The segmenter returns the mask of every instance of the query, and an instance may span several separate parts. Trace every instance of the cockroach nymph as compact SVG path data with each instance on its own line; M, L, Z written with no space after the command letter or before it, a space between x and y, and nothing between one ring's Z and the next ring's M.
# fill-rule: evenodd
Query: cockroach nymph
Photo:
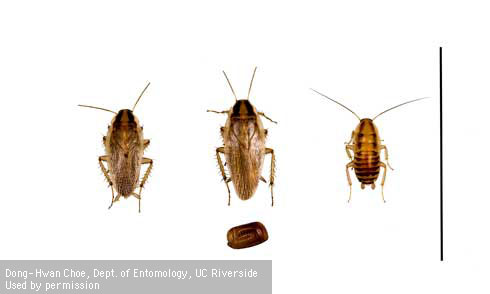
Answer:
M114 113L115 115L108 127L107 135L103 137L103 143L107 154L99 157L99 164L102 171L111 188L112 194L112 200L109 209L122 197L127 198L134 195L139 201L139 212L141 212L141 191L147 181L153 166L153 160L149 158L143 157L144 151L150 144L150 139L144 139L142 126L140 126L139 121L133 112L139 101L150 84L149 82L141 93L132 109L123 109L117 112L103 108L85 105L79 105L77 106L92 108ZM142 179L140 181L140 171L143 164L149 165ZM134 192L137 187L139 187L139 193ZM114 188L118 194L114 198ZM104 166L103 162L107 163L107 168Z
M361 189L364 189L366 185L370 185L372 189L375 189L375 182L379 175L381 166L384 169L381 184L381 194L383 202L386 202L384 198L384 186L387 170L387 166L393 170L388 161L388 151L386 145L383 145L377 128L373 121L379 116L389 111L406 104L429 98L430 97L419 98L405 102L390 108L376 115L373 119L367 118L362 119L353 111L344 105L333 99L313 89L310 89L318 94L334 102L348 110L358 118L360 122L352 133L349 141L344 143L347 155L351 161L346 166L346 170L347 178L350 190L348 202L350 202L352 193L352 182L350 177L349 168L353 169L357 178L361 184ZM380 160L380 155L383 148L385 152L385 158L386 164Z
M255 68L252 77L246 99L238 99L228 78L225 72L222 71L235 98L235 104L229 110L219 111L207 110L211 112L222 114L227 114L227 120L225 126L220 129L223 140L224 146L217 148L216 153L219 169L228 192L228 205L230 205L230 191L228 183L231 181L239 198L243 200L250 199L256 191L259 180L267 182L261 175L265 154L271 154L270 181L272 207L274 203L273 188L275 176L275 155L273 149L265 147L265 143L268 132L263 126L260 116L265 118L274 123L278 123L268 117L262 112L258 112L249 100L250 93L253 81L257 68ZM223 163L220 154L224 154L226 161L225 165L228 169L231 176L227 177Z

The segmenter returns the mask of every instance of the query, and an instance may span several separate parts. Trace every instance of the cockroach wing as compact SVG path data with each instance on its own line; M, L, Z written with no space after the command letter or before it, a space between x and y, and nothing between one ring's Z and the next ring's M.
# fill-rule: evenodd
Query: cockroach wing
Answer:
M139 181L142 157L144 148L141 139L136 131L129 130L125 132L114 132L109 145L110 151L110 172L116 191L126 198L131 196Z
M231 178L236 191L240 199L245 200L251 198L256 191L261 174L265 152L265 137L254 119L248 120L237 120L230 123L227 132L224 133L225 149L226 162L231 174Z

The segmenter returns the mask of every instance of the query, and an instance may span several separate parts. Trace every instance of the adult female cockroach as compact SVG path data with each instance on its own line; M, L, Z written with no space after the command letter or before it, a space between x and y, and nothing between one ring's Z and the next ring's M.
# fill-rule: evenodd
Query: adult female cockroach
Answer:
M243 200L246 200L252 197L257 188L259 180L267 182L261 175L265 154L271 154L270 180L272 207L274 203L273 190L275 175L275 155L273 149L265 147L265 143L268 132L263 126L260 117L260 115L272 122L277 124L262 112L258 112L254 106L250 103L249 98L255 73L257 68L255 68L252 77L249 88L248 94L246 99L238 99L228 78L225 72L223 72L233 94L235 98L235 104L229 110L221 111L208 110L208 112L227 114L228 117L225 126L220 128L224 146L216 149L216 155L221 174L228 191L228 205L230 205L230 191L228 183L232 181L239 198ZM224 154L226 159L226 165L231 175L230 179L227 177L225 170L220 154Z
M370 185L372 189L375 189L375 182L378 178L381 166L384 170L381 182L381 193L383 202L386 202L384 198L384 185L387 171L386 166L393 170L388 161L388 151L386 145L382 145L378 129L373 121L381 115L391 110L406 104L428 98L429 97L420 98L408 101L390 108L377 115L372 119L368 118L361 119L355 112L337 101L313 89L316 93L334 102L343 107L355 115L360 121L356 128L352 133L349 141L345 143L346 153L351 161L346 166L346 172L350 190L348 202L351 200L352 188L352 183L349 172L349 168L354 169L357 178L361 183L361 189L364 189L366 185ZM380 160L380 155L383 148L385 152L385 158L386 164ZM353 152L354 156L350 153Z
M141 93L132 109L123 109L118 112L98 107L83 105L78 106L98 109L114 113L115 115L108 127L107 135L103 137L103 143L107 154L99 157L99 164L102 171L111 188L112 194L112 200L109 208L122 197L127 198L134 195L139 201L139 212L141 212L141 191L148 178L153 166L153 160L149 158L143 157L144 151L150 144L150 140L143 137L143 129L133 112L140 99L150 84L149 82ZM143 177L140 182L140 172L142 163L149 165ZM139 193L134 192L137 186L139 186ZM114 187L118 195L114 198ZM103 162L107 163L108 169L104 166Z

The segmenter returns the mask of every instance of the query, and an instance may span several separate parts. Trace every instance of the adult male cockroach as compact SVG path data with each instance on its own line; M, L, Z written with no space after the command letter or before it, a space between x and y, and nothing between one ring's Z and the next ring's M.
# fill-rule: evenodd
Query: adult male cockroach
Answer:
M132 109L123 109L117 112L103 108L85 105L79 105L77 106L92 108L107 111L116 114L108 127L107 135L103 137L103 143L107 154L99 157L99 164L102 171L111 188L112 194L112 200L109 208L122 197L127 198L132 195L137 198L139 202L139 212L141 212L141 191L148 178L153 166L153 160L149 158L143 157L144 151L150 144L150 140L143 137L143 129L133 111L144 93L150 84L149 82L141 93ZM143 177L140 182L140 172L142 163L149 165ZM118 195L114 198L114 187ZM139 185L139 193L134 192ZM104 166L103 162L107 163L108 169Z
M221 174L228 191L228 205L230 205L230 191L228 183L232 181L238 196L241 200L246 200L252 197L257 188L259 180L267 182L261 175L265 154L271 154L270 180L272 207L274 204L273 187L275 178L275 155L273 149L265 147L265 143L268 132L263 126L260 115L272 122L277 123L268 117L262 112L258 112L254 106L250 103L249 98L255 73L257 68L255 68L252 77L249 88L248 94L246 99L238 99L228 78L224 70L223 73L235 98L235 104L229 110L221 111L208 110L208 112L227 114L227 120L225 126L220 128L224 146L216 149L216 155ZM224 154L226 159L226 165L232 177L227 177L223 163L220 154Z
M352 183L349 172L349 168L354 169L357 178L361 183L361 189L364 189L366 185L370 185L372 189L375 189L375 182L379 176L380 168L384 168L383 176L381 182L381 193L383 202L386 202L384 198L384 185L387 171L386 166L393 170L388 161L388 151L386 145L382 145L378 129L373 121L381 115L391 110L406 104L428 98L429 97L419 98L405 102L390 108L377 115L372 119L366 118L361 119L356 113L344 105L333 99L313 89L312 90L318 94L334 102L343 107L355 115L360 121L356 128L352 133L349 141L345 143L346 153L351 161L346 166L346 170L347 178L350 189L348 203L351 199L352 189ZM383 148L385 152L385 158L386 164L380 160L380 155ZM353 152L354 156L350 153Z

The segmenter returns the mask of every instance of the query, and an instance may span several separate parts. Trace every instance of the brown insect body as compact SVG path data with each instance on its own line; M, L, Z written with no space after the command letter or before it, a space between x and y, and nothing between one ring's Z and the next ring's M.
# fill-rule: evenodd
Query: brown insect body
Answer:
M227 120L225 126L221 128L221 135L223 140L224 146L216 149L216 154L220 171L228 191L228 205L230 205L230 190L228 184L231 181L239 198L243 200L250 199L254 194L258 186L259 180L266 182L261 175L265 155L270 153L271 157L270 179L272 206L274 202L273 197L273 188L275 176L275 159L274 150L265 146L267 131L263 126L260 116L265 117L275 123L262 112L258 112L248 99L237 99L234 91L225 73L223 71L237 102L228 110L219 112L208 110L208 112L227 114ZM220 154L224 154L230 176L228 179ZM249 95L255 73L255 68L249 90Z
M137 118L133 115L131 110L125 109L120 111L113 119L108 131L107 135L104 139L106 154L109 158L108 163L110 178L117 192L125 198L135 194L134 191L138 183L143 155L144 145L143 130L140 126Z
M132 113L141 97L150 84L148 83L136 102L132 110L127 109L123 109L116 113L113 111L97 107L82 105L79 106L99 109L110 112L115 114L108 128L107 135L103 137L103 143L107 154L99 157L99 164L102 171L111 188L112 194L112 199L109 210L115 202L119 201L120 197L127 198L134 195L139 201L139 211L141 211L141 191L148 178L153 166L153 159L143 157L145 148L149 146L150 140L144 139L143 132L143 127L140 126L138 118ZM149 165L143 177L140 182L140 173L142 164L149 164ZM114 188L118 194L114 198ZM134 192L139 186L139 193ZM103 162L107 163L107 169L104 165Z
M380 171L381 163L380 158L381 146L381 142L377 128L371 119L366 118L361 120L354 131L353 139L352 142L354 154L354 170L357 178L362 184L362 189L366 185L370 185L374 188L374 183L377 179Z
M346 174L350 190L348 202L351 200L352 184L349 172L349 168L354 170L356 177L361 184L361 188L364 189L366 185L370 185L372 189L375 189L375 183L378 178L381 168L383 168L383 174L381 182L381 193L383 202L386 202L384 198L384 186L387 170L387 166L393 170L388 161L388 151L386 146L381 144L381 139L377 128L373 121L381 115L391 110L400 106L427 98L427 97L411 100L387 109L376 116L372 119L368 118L361 119L357 114L347 107L333 99L317 91L312 89L316 93L340 105L355 115L360 121L352 133L350 141L346 143L346 153L351 161L346 166ZM385 152L385 162L381 161L380 157L383 148Z
M224 128L220 129L224 144L224 151L226 162L230 172L233 185L240 199L246 200L252 197L256 190L260 179L265 155L265 150L266 132L258 115L256 110L248 100L238 100L235 104L229 111L228 118Z
M234 249L241 249L250 247L258 245L268 240L268 233L265 227L262 223L258 222L254 222L252 223L246 224L231 228L227 233L228 246Z

